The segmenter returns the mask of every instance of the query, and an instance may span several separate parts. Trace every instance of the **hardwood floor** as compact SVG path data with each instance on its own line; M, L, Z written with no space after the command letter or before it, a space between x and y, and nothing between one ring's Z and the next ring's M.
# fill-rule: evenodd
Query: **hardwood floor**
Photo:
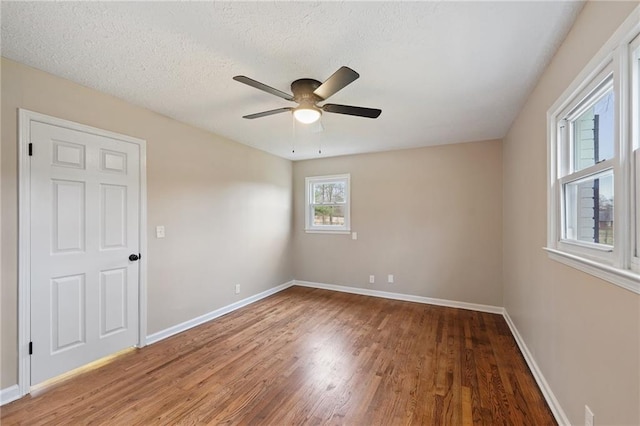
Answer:
M203 325L150 346L122 355L109 364L58 384L36 396L29 396L2 407L1 420L2 425L83 424L138 425L173 424L262 424L275 425L308 424L387 425L424 424L547 425L555 422L503 318L498 315L298 287L294 287Z

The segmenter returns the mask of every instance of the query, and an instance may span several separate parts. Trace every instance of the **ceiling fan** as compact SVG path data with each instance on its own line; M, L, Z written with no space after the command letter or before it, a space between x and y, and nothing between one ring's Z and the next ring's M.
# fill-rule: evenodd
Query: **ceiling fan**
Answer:
M298 107L285 107L243 116L246 119L253 119L289 111L293 111L294 118L302 123L309 124L318 120L323 112L335 113L370 118L376 118L381 114L381 110L377 109L354 106L334 104L317 105L322 102L354 81L359 78L359 74L350 68L343 66L322 83L314 79L306 78L295 80L291 85L292 95L271 87L245 76L236 76L232 79L287 100L298 103Z

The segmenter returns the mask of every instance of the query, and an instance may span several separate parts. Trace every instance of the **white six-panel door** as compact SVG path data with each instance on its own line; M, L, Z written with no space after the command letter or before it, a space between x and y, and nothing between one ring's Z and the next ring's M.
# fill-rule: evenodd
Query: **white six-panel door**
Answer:
M36 384L136 344L138 340L139 261L129 259L130 254L140 254L140 148L137 144L41 122L30 121L30 140L32 144L30 205L31 265L31 339L34 345L31 360L31 385Z

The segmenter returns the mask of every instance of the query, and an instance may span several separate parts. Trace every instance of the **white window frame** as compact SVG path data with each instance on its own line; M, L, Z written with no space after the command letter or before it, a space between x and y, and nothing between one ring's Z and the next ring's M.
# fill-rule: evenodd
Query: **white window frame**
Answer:
M635 217L635 249L631 261L631 269L640 274L640 148L636 148L635 155L635 189L636 187L635 196L635 205L634 209Z
M631 93L637 93L638 77L637 70L638 64L632 55L637 54L638 36L640 32L640 5L632 13L547 112L548 184L548 225L546 250L550 258L598 277L636 293L640 295L640 261L638 257L640 237L640 171L636 172L640 158L638 152L638 99L632 99ZM612 168L614 177L614 246L564 239L563 184ZM615 109L614 114L614 157L574 173L572 165L573 158L567 122L576 117L600 94L613 87ZM612 87L605 83L612 77Z
M347 234L351 232L350 223L351 201L350 197L351 193L350 184L350 174L341 174L339 175L317 176L305 178L305 231L309 233ZM314 211L312 207L312 189L314 184L332 183L345 182L345 216L344 225L340 226L336 225L314 225L313 215Z
M631 144L633 163L633 169L631 172L631 176L635 175L635 196L632 211L635 221L631 220L632 227L635 226L635 238L631 260L631 269L636 272L640 273L640 120L636 119L630 119ZM629 56L630 61L629 65L630 73L630 117L640 117L640 34L638 34L634 40L630 43Z
M574 143L570 123L581 115L603 95L612 89L614 94L614 102L617 106L618 95L613 79L612 63L610 62L579 92L570 100L568 104L556 117L556 143L558 151L556 169L556 190L558 222L556 226L556 236L558 248L565 251L586 256L608 264L614 264L617 255L619 244L613 246L570 239L565 237L566 217L563 200L565 196L564 189L565 184L581 180L609 170L613 170L614 180L614 192L616 191L620 169L616 161L619 154L618 146L614 146L614 158L605 160L580 170L574 171ZM617 210L614 205L614 241L618 242ZM614 131L614 142L619 139L619 133L617 127ZM614 123L618 121L617 108L614 114Z

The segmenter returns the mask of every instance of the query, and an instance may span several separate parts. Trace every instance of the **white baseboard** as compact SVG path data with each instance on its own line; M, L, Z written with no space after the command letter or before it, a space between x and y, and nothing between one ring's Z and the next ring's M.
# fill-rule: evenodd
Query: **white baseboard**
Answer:
M152 344L169 337L197 326L255 302L292 286L296 285L306 287L316 288L397 300L408 301L442 306L466 309L490 313L503 314L504 309L502 307L461 302L396 293L328 284L304 281L293 280L263 292L192 319L147 336L146 341L147 344Z
M504 308L497 306L478 304L441 299L397 293L388 292L376 290L345 286L304 281L295 280L294 285L306 287L323 289L362 295L398 300L443 306L497 314L503 314Z
M16 400L22 397L20 390L17 384L4 389L0 389L0 405L4 405L11 402Z
M570 422L561 406L543 375L536 362L508 313L505 308L503 315L521 351L539 387L555 418L559 425L565 425L569 426Z
M152 344L169 337L197 326L226 314L241 308L262 299L281 291L294 285L294 281L293 280L252 296L210 312L200 316L168 328L159 332L147 336L146 340L146 344Z

